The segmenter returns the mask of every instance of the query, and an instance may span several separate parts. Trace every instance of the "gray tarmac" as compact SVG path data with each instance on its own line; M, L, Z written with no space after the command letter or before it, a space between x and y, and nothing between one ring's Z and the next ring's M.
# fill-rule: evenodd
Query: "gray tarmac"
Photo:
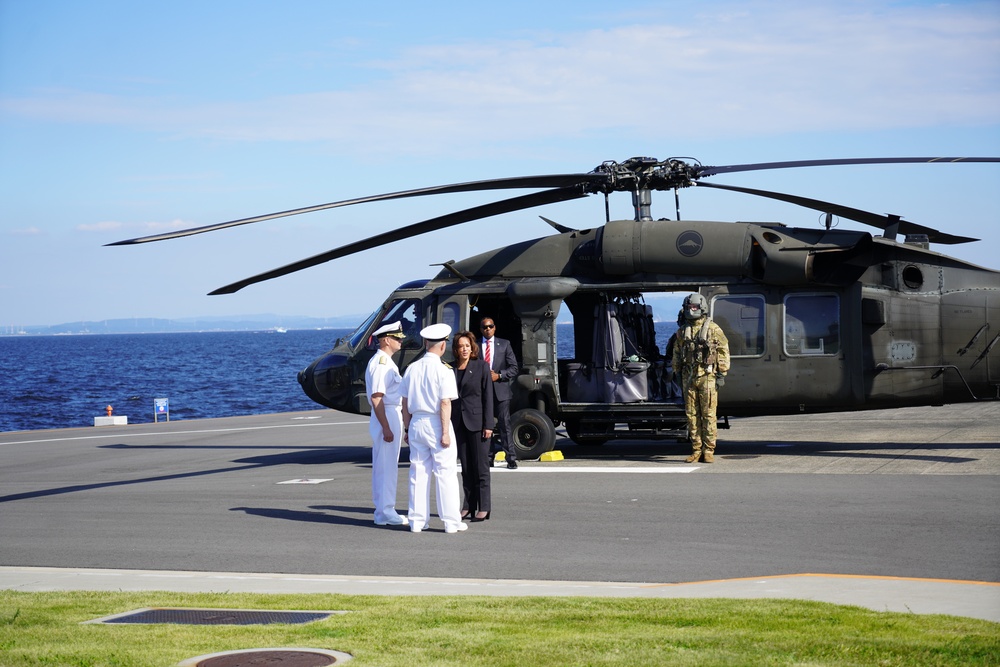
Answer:
M326 410L246 417L0 434L0 588L23 590L138 590L283 592L412 595L563 595L665 597L799 598L894 611L949 614L1000 621L1000 402L886 411L741 419L721 434L716 464L686 465L684 443L618 442L587 448L560 440L561 462L523 462L519 470L493 469L493 517L457 535L446 535L436 517L422 534L373 525L370 504L370 451L365 418ZM406 509L406 464L400 466L399 508Z

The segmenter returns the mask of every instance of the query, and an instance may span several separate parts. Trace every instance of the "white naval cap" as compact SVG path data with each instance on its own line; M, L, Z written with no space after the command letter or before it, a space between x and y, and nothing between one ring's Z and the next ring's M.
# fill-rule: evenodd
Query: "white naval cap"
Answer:
M425 341L434 342L445 340L451 335L452 329L448 324L442 323L438 323L426 327L420 331L420 335Z
M403 333L401 321L397 321L385 325L376 330L373 335L376 337L391 336L398 338L405 338L405 334Z

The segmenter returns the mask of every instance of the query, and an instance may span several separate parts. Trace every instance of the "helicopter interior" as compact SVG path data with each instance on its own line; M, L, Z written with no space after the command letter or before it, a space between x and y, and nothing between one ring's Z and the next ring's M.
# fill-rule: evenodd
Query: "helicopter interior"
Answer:
M672 335L677 330L680 304L689 290L664 292L606 291L579 291L563 300L550 334L556 356L561 400L572 403L682 402L679 387L671 369ZM728 336L731 358L761 358L777 345L784 357L838 357L841 351L840 328L841 295L835 291L786 293L774 304L775 296L762 293L718 293L710 298L710 314ZM498 323L498 336L509 339L519 364L524 368L522 321L506 296L483 294L468 300L449 300L438 308L439 319L458 331L467 329L479 336L479 322L486 316ZM423 351L418 332L425 324L421 315L423 308L418 298L400 298L375 313L351 335L355 346L367 335L366 347L373 352L378 345L370 333L386 323L400 321L407 338L402 347L400 364L403 369ZM779 313L780 331L767 331L768 312Z

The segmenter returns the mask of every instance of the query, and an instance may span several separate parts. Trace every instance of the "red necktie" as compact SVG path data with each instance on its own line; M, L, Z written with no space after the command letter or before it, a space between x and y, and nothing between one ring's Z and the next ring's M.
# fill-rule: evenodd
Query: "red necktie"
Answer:
M491 341L486 341L485 346L485 361L490 368L491 366L491 350L490 352L491 345Z

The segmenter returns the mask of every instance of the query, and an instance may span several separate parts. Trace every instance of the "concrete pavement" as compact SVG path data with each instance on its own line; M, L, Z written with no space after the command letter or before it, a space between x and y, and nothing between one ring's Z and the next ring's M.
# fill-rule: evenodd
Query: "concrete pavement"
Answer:
M398 595L573 596L601 597L674 598L800 599L866 607L873 610L972 617L1000 623L1000 583L825 574L802 574L742 579L677 583L652 583L429 578L425 577L387 577L217 572L125 570L24 567L0 567L0 588L31 592L65 590L112 591L237 592L269 594L284 593L301 594Z
M494 486L501 516L461 536L403 535L372 528L367 501L363 418L329 411L116 427L0 434L2 496L0 500L0 588L25 591L72 590L138 590L405 595L793 598L857 605L875 610L964 616L1000 622L1000 512L1000 402L903 410L745 419L720 434L718 464L684 467L682 446L621 442L597 448L560 443L567 459L552 463L526 462L518 471L496 470ZM391 552L403 546L413 553L438 553L444 540L464 558L513 545L511 553L526 558L515 567L478 569L497 578L467 577L453 566L412 575ZM683 516L688 499L697 506L699 492L719 503L698 527L648 522L649 512L667 519ZM582 574L580 581L565 580L540 559L557 547L577 561L561 572ZM287 573L258 572L235 556L248 552L247 531L257 531L255 562ZM627 570L585 566L623 553L630 581L603 581ZM284 546L306 542L326 560L297 558ZM306 478L333 478L324 486L275 486ZM589 532L578 522L598 512L606 523ZM689 567L692 553L711 555L703 568ZM233 561L231 571L215 571L224 560ZM621 475L622 471L681 474ZM512 579L522 570L536 576Z

